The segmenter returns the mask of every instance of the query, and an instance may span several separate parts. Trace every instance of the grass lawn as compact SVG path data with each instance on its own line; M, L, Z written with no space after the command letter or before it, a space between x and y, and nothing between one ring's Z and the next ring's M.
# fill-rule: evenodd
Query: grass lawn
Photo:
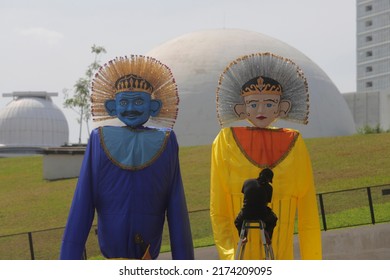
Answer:
M77 179L50 181L43 180L42 161L42 156L33 156L29 157L0 158L0 236L63 227L64 228ZM311 156L316 187L318 193L385 184L390 184L390 132L381 134L362 134L350 136L310 139L305 140ZM192 147L180 147L180 154L181 170L189 209L194 241L195 246L204 246L213 244L209 214L209 192L211 145ZM62 229L51 233L43 232L34 234L34 240L39 248L38 253L44 258L57 258ZM335 200L342 201L343 209L337 209L331 214L339 216L327 216L330 224L346 220L350 221L362 215L360 211L366 211L361 207L356 208L356 202L350 197L341 195ZM24 252L22 256L16 253L18 247L29 247L25 237L0 238L0 259L7 258L29 258L28 252ZM387 201L381 202L378 208L381 213L388 213L390 205ZM46 255L46 251L53 251L53 247L55 252L50 256ZM167 241L162 249L168 250ZM96 245L96 241L92 240L92 247ZM343 221L340 226L346 226ZM166 235L163 240L168 240Z

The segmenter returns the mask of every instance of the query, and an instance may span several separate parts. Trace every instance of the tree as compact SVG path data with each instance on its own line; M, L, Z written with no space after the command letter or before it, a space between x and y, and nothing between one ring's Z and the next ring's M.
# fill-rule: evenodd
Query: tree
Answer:
M100 46L96 46L95 44L91 47L91 51L94 55L94 60L88 67L85 73L85 76L78 79L73 88L73 91L71 95L69 89L64 89L63 91L65 96L64 107L66 108L70 108L75 111L78 115L78 122L80 126L79 133L79 144L81 144L81 137L83 125L83 122L85 122L87 129L88 135L90 131L89 128L89 121L91 117L90 104L91 83L94 73L100 68L99 59L102 53L106 53L105 47Z

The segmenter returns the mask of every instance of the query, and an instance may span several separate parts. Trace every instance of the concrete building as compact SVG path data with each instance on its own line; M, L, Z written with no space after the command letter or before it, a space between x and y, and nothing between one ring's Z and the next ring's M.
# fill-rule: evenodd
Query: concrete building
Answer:
M68 143L69 133L68 123L63 113L52 101L51 97L59 95L57 93L41 92L15 92L3 94L3 97L11 97L12 99L5 108L0 109L0 157L5 157L26 156L34 154L38 154L43 155L43 178L47 180L54 180L66 178L72 178L78 176L84 154L85 146L63 146Z
M390 129L390 87L389 89L372 92L348 93L343 94L344 97L352 113L357 130L358 129L370 128L374 129L379 128L383 131L386 131Z
M68 123L62 111L52 102L51 97L59 95L57 93L39 92L14 92L12 93L4 93L2 97L11 97L12 99L5 108L0 108L0 145L7 147L35 147L39 148L46 147L54 147L63 145L68 143L69 133Z
M379 127L385 131L390 129L390 1L386 0L357 0L357 63L357 92L344 94L345 98L352 113L357 129L362 128L367 126L372 128Z
M390 1L386 0L357 0L357 76L357 93L370 92L377 92L386 89L390 87Z

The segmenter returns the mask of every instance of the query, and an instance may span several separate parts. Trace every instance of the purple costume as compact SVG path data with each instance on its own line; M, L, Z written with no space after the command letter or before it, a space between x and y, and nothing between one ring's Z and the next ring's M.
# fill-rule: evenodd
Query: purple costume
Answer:
M178 151L178 145L175 134L171 129L151 128L144 127L133 129L129 127L114 127L108 126L98 128L92 131L85 154L63 239L60 259L81 259L84 248L94 217L95 209L98 217L98 238L101 251L105 258L119 258L140 259L144 253L135 241L135 235L140 234L145 242L150 245L150 254L153 260L159 255L165 218L167 216L172 254L172 259L194 259L194 253L189 220L179 164Z

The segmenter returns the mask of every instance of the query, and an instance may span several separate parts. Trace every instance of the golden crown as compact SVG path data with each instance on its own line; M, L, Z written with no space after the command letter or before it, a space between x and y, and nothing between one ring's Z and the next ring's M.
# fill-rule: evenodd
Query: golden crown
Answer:
M274 94L281 95L282 93L282 88L280 84L276 81L270 78L259 76L250 80L243 85L241 89L241 96L246 96L256 94Z
M117 93L127 91L138 91L147 93L152 94L153 90L154 90L152 85L146 80L133 74L129 74L122 77L116 81L115 86L116 91L114 92Z

